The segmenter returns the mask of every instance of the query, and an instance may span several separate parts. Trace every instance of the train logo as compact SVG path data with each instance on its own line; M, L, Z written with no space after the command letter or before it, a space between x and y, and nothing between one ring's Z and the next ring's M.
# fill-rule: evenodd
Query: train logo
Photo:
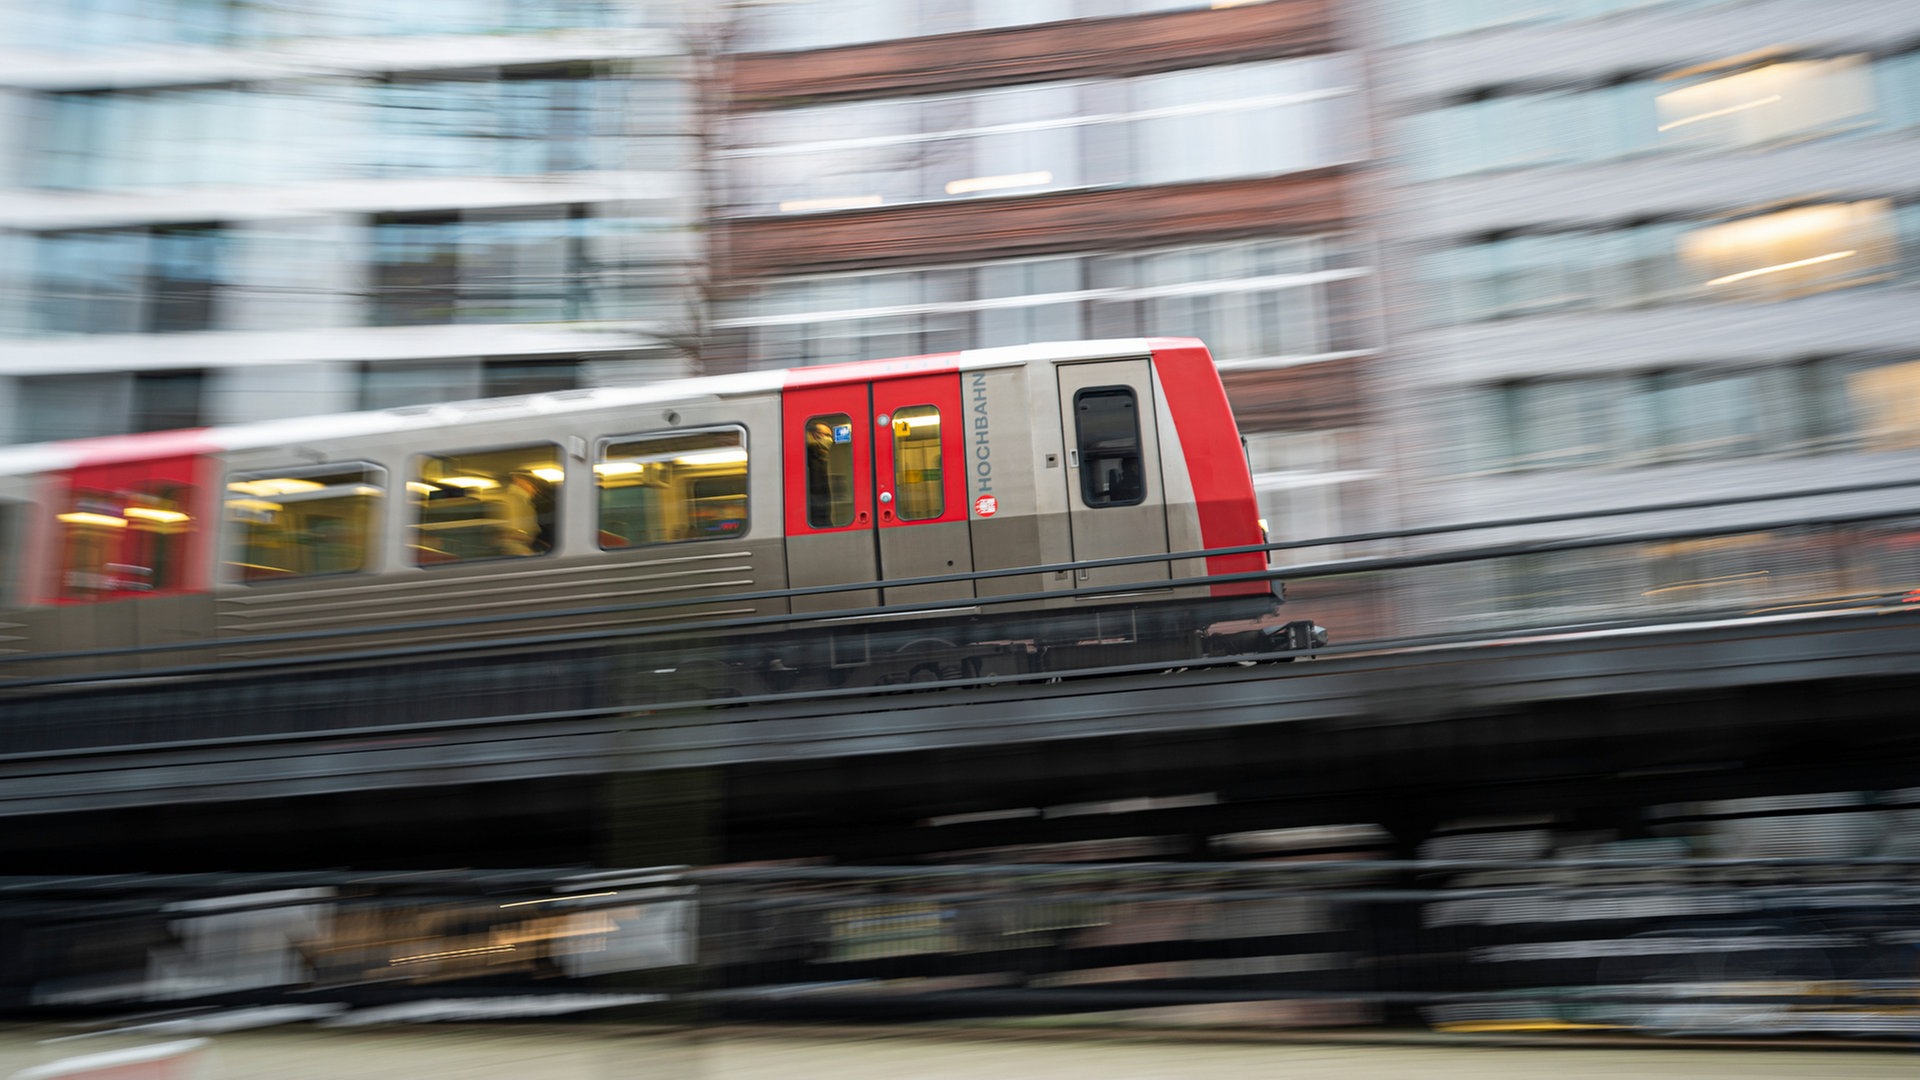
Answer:
M975 500L974 509L976 516L984 518L991 517L997 512L997 497L990 495L982 495Z

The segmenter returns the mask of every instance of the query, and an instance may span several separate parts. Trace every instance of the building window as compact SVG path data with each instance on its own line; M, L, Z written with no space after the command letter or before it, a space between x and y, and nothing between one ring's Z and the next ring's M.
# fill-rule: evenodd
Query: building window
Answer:
M812 213L919 202L1013 195L1097 185L1134 186L1277 174L1354 160L1360 155L1355 104L1358 77L1347 57L1332 55L1280 61L1227 65L1117 80L1034 85L938 96L775 110L738 119L735 149L722 154L744 197L739 214Z
M1846 204L1823 204L1711 225L1662 222L1617 229L1508 236L1432 250L1419 258L1429 325L1447 325L1559 311L1650 305L1695 300L1765 301L1879 281L1899 270L1899 218L1886 200L1870 200Z
M417 363L371 362L362 364L359 375L358 408L366 411L481 398L482 381L479 363L469 360Z
M218 297L227 280L225 265L226 232L216 226L155 228L151 233L147 264L146 292L147 296L146 329L157 332L205 330L215 328Z
M233 548L226 563L238 580L250 583L355 572L370 569L379 534L380 508L384 500L384 471L372 465L350 464L235 475L227 482L225 506Z
M108 333L194 331L217 328L221 296L228 284L226 231L217 225L40 234L37 239L38 261L35 290L41 331L53 333Z
M746 331L755 363L782 367L843 360L946 352L963 348L1096 336L1189 335L1207 341L1217 360L1229 364L1295 363L1333 351L1371 349L1378 324L1370 269L1359 246L1344 236L1325 236L1194 246L1088 257L1011 260L973 265L798 279L765 283L753 295L732 305L719 327Z
M1689 268L1715 299L1750 300L1781 299L1870 280L1888 271L1895 255L1894 226L1891 204L1881 199L1851 203L1815 205L1696 229L1681 239L1681 252Z
M768 51L816 49L895 39L1079 19L1093 19L1171 11L1219 9L1265 2L1269 0L787 0L779 3L752 4L741 9L740 51Z
M1782 62L1709 78L1660 95L1658 102L1661 133L1670 145L1707 148L1734 148L1830 130L1873 113L1871 69L1861 56Z
M1686 84L1641 78L1571 91L1542 92L1506 86L1482 87L1476 99L1429 109L1403 119L1398 133L1415 177L1431 180L1509 169L1614 161L1656 151L1732 149L1837 133L1878 122L1897 129L1912 122L1917 104L1912 53L1872 61L1856 56L1778 62L1740 71L1698 77Z
M1920 446L1920 361L1909 361L1860 370L1849 375L1847 389L1854 414L1859 418L1861 443L1868 449L1882 451L1913 449Z
M457 314L460 248L459 222L452 216L408 217L394 215L378 218L374 227L373 320L376 325L415 325L453 322Z
M599 545L607 550L697 540L738 538L748 533L748 454L744 429L729 428L617 439L602 447L594 469L599 495Z
M122 373L93 375L37 376L16 379L16 426L20 443L74 439L123 433L129 429L131 379Z
M446 456L419 457L415 477L407 484L412 518L409 544L415 563L426 566L481 559L540 556L552 552L558 541L558 500L565 468L558 448L548 443Z
M133 375L132 431L172 430L203 426L203 407L206 379L203 370L140 372Z
M1456 409L1461 467L1502 471L1607 466L1626 467L1687 461L1736 459L1772 454L1910 450L1920 444L1920 363L1847 361L1828 358L1775 368L1730 370L1682 369L1512 383L1472 390Z
M374 219L374 293L370 317L375 325L549 322L657 317L674 310L687 291L685 238L669 223L637 219L592 217L586 207L546 206L454 213L384 215Z
M560 392L579 388L581 384L581 360L569 358L556 360L484 360L481 369L483 397L505 397Z
M36 300L40 331L52 333L132 333L142 329L141 304L147 266L146 235L137 231L47 233L38 237Z
M378 175L523 176L627 168L672 169L681 163L685 123L685 96L675 84L659 80L634 80L575 70L571 67L508 68L458 80L441 77L396 77L370 89L367 100L371 129L369 171Z

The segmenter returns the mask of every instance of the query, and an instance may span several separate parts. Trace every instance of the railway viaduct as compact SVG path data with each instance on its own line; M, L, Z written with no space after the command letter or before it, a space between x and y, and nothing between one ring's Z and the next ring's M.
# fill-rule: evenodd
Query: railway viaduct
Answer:
M715 864L773 860L897 863L992 848L1149 838L1161 856L1206 858L1210 836L1304 826L1371 823L1403 854L1443 821L1478 815L1544 814L1632 835L1639 808L1682 801L1919 787L1920 612L1894 609L1462 641L1411 649L1332 649L1307 662L1126 671L920 690L639 709L576 692L589 678L568 658L526 660L501 675L517 692L450 687L463 673L420 665L387 678L318 674L302 685L299 707L256 686L140 685L109 701L77 692L37 702L0 703L0 833L12 872L264 870L291 868Z

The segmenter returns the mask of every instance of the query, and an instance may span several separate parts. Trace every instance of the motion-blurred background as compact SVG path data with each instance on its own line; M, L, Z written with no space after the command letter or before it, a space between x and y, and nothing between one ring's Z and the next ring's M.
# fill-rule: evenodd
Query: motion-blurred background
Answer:
M1059 339L1191 335L1206 340L1224 370L1274 541L1880 483L1920 477L1920 5L1887 0L329 0L0 0L0 443L25 443ZM1768 954L1771 1006L1638 1019L1645 1026L1726 1030L1806 1001L1779 979L1905 981L1912 973L1911 899L1854 903L1898 925L1864 947L1863 919L1803 931L1822 896L1768 878L1789 897L1674 876L1613 882L1627 907L1566 906L1590 884L1577 870L1526 878L1523 911L1497 875L1441 913L1326 916L1298 882L1048 878L1042 900L997 908L978 897L1038 890L1019 880L920 883L904 903L871 901L898 886L859 879L779 941L752 919L819 882L709 878L710 924L737 935L739 980L798 978L800 958L879 981L906 971L899 957L991 953L1011 937L1104 950L1097 926L1128 926L1127 942L1251 940L1200 959L1270 964L1260 938L1342 930L1358 937L1290 945L1302 987L1358 955L1400 958L1353 994L1458 981L1461 968L1579 961L1585 968L1480 985L1647 981L1617 957ZM1418 589L1328 593L1340 639L1452 628L1713 607L1754 611L1840 591L1866 565L1876 595L1919 585L1908 527L1833 542L1735 530L1744 511L1726 511L1726 537L1519 558L1421 577ZM1661 823L1731 820L1692 853L1733 858L1910 856L1910 793L1885 776L1812 794L1686 804L1651 827L1558 843L1577 856L1704 830ZM145 968L150 928L242 885L174 882L144 900L115 949L58 993L163 996L201 976L232 990L283 985L277 965L326 961L286 943L333 881L259 881L215 937L268 925L269 947L176 948ZM1420 844L1283 837L1292 850L1534 858L1555 847L1537 820L1480 821ZM1633 904L1667 905L1677 883L1697 888L1691 912L1789 911L1755 931L1620 949ZM355 978L407 961L465 970L491 931L382 925L346 942L438 941L339 968ZM650 922L588 910L600 936L680 963L682 878L646 893ZM562 887L544 879L430 885L488 912ZM1824 496L1807 514L1911 510L1913 492L1888 487ZM1527 953L1512 927L1536 919L1553 945L1606 918L1626 919L1584 950ZM1408 550L1336 538L1275 556L1283 564ZM1040 963L1009 977L1022 987L1067 985ZM1397 976L1449 949L1446 980ZM1419 904L1375 899L1361 873L1337 904ZM1640 528L1703 523L1702 513L1639 515ZM1170 911L1185 921L1159 938L1139 928ZM1572 520L1524 537L1593 534ZM1748 982L1739 965L1714 963L1710 979ZM962 963L914 977L974 977ZM591 964L559 949L549 967Z

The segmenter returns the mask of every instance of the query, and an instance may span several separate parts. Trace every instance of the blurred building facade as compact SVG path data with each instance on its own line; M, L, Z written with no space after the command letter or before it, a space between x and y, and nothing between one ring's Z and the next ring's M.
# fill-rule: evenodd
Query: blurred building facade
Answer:
M682 369L659 342L687 305L686 265L698 256L687 165L687 63L672 4L600 0L442 0L377 4L359 0L0 0L0 393L0 441L21 442L340 411L653 378Z
M1893 0L1843 0L1815 5L1783 0L1372 0L1356 11L1372 64L1372 101L1385 138L1377 210L1388 247L1395 366L1382 406L1393 414L1407 516L1436 523L1920 477L1920 303L1920 8Z
M776 366L1058 339L1192 335L1207 341L1224 370L1275 540L1322 537L1361 525L1373 497L1367 395L1382 349L1374 244L1362 227L1357 184L1371 153L1360 60L1346 34L1338 0L795 0L737 5L724 42L725 136L711 151L726 181L714 210L717 281L710 367Z
M1370 473L1365 386L1383 345L1373 243L1360 225L1355 180L1371 153L1359 62L1334 0L554 0L371 4L361 0L92 0L56 5L0 0L9 27L0 59L0 352L0 442L35 441L624 382L695 372L798 365L1053 339L1192 334L1209 342L1225 369L1276 538L1322 537L1351 527Z

